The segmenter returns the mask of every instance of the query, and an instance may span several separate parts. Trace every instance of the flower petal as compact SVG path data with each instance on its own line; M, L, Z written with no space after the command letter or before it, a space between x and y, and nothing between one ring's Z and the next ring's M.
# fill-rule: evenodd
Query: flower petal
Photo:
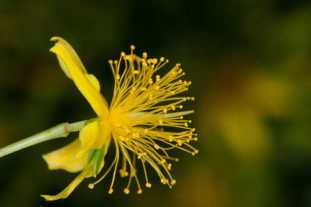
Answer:
M61 67L67 76L68 77L73 80L75 84L80 91L90 104L93 109L97 114L98 116L103 117L108 117L108 105L104 97L100 94L100 90L99 83L95 76L88 74L79 57L75 51L68 42L63 39L59 37L54 37L50 40L56 43L50 50L51 52L55 53L59 61Z
M74 190L84 179L89 177L92 176L92 171L88 168L87 168L81 172L64 190L56 195L41 195L45 200L49 201L53 201L61 199L64 199L68 197Z
M102 135L101 130L102 132L100 125L101 124L99 120L94 121L89 123L80 131L79 138L81 145L81 149L77 155L78 157L82 156L83 157L91 151L89 150L99 149L102 147L105 139L104 138Z
M77 157L77 155L81 150L82 145L79 139L77 139L68 145L62 148L44 155L43 154L43 159L47 162L49 170L53 170L62 169L72 173L81 171L86 165L88 161L88 156L86 155Z

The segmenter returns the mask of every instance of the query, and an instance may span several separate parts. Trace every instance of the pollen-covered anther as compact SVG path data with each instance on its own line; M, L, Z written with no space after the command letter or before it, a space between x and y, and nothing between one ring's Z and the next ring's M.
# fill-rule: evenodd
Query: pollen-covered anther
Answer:
M129 194L130 192L129 188L124 188L123 192L126 194Z
M151 188L152 186L152 184L148 182L144 185L148 188Z
M199 150L195 149L191 154L194 156L195 155L199 153Z
M154 148L157 150L161 149L160 148L160 146L156 144L154 144Z
M95 185L93 184L88 184L88 188L90 189L94 189Z
M161 178L161 180L160 180L162 184L168 184L168 180L165 178Z
M127 177L128 176L128 172L124 169L120 169L119 172L121 177Z
M146 59L147 59L148 55L147 52L143 52L142 55L143 58Z
M132 50L133 52L136 48L135 45L130 45L131 52Z
M171 185L175 185L176 184L176 180L174 179L171 180Z
M171 170L172 169L172 165L173 164L169 163L167 165L168 170Z
M156 75L156 81L159 82L161 78L160 75Z
M108 194L112 194L113 193L113 189L111 187L108 192Z
M137 192L137 194L142 194L142 189L138 189Z

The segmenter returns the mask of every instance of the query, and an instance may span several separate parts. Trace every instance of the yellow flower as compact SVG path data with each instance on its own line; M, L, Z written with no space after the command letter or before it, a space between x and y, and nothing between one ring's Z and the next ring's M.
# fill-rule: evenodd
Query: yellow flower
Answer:
M161 77L155 74L169 61L164 58L148 58L146 52L140 57L135 54L133 45L129 55L122 52L119 59L109 62L115 80L113 97L110 107L100 92L100 84L95 76L88 74L83 64L70 44L60 37L54 37L51 39L55 44L50 51L55 53L64 72L74 83L89 103L98 117L92 120L80 131L78 139L67 146L43 156L50 170L62 169L72 173L81 172L63 191L56 195L41 195L47 200L63 199L69 196L72 192L85 178L96 177L101 173L100 178L95 182L88 185L91 189L111 172L112 177L108 192L112 194L116 176L127 177L128 183L124 189L124 193L129 194L131 184L135 182L137 187L137 193L141 193L142 189L138 175L136 171L138 167L142 169L146 188L151 186L148 177L148 167L154 169L161 182L171 187L176 183L171 174L171 161L177 161L177 159L170 156L168 152L174 149L179 149L195 155L199 151L190 145L190 141L197 141L195 130L189 126L190 120L184 120L183 116L193 113L193 110L172 112L183 108L182 103L189 100L194 100L193 97L175 96L187 90L191 82L180 80L184 73L181 68L180 64L176 64L170 71ZM115 156L112 162L106 165L105 157L108 152Z

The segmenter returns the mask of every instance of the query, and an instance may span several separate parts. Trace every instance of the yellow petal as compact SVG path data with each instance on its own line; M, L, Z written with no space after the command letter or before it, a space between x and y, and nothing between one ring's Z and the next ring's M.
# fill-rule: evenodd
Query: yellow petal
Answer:
M78 157L82 156L82 157L87 155L90 150L96 149L100 149L102 146L102 141L103 137L101 135L100 121L98 120L87 124L85 127L84 126L80 132L79 137L79 138L81 145L81 149L77 155Z
M49 170L53 170L62 169L72 173L81 171L86 165L88 161L88 156L86 155L77 157L77 155L81 150L81 143L79 139L76 140L70 144L62 148L44 155L43 156L44 160L47 162Z
M108 105L105 99L100 93L100 89L98 81L95 76L88 74L79 57L75 51L68 42L63 39L59 37L54 37L50 40L55 42L55 45L49 50L56 55L59 61L61 67L67 76L74 81L75 84L80 91L90 104L93 109L97 114L98 116L103 117L108 117Z
M89 177L92 176L91 170L88 168L87 168L81 172L64 190L56 195L41 195L45 200L49 201L53 201L61 199L64 199L68 197L74 190L84 179Z
M96 87L96 90L100 91L100 84L96 77L94 75L90 74L87 75L89 76L87 76L89 80L94 87L95 89Z

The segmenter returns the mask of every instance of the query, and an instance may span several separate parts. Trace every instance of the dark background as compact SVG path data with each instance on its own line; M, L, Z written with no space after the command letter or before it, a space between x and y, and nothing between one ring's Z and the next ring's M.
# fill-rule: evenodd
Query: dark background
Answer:
M222 207L311 206L311 25L311 2L306 0L272 0L200 1L196 0L120 1L78 1L0 0L0 147L65 121L77 121L93 117L94 113L72 83L59 68L56 58L48 51L51 46L49 38L55 35L62 36L74 45L90 73L94 73L101 80L104 96L111 98L113 78L107 63L108 58L117 58L122 50L127 52L130 44L136 44L138 54L145 50L152 56L169 58L171 63L181 62L188 77L193 83L190 93L197 97L192 107L197 113L191 117L200 134L197 146L201 153L195 157L176 152L181 159L173 168L178 184L171 190L154 180L152 189L146 191L141 195L124 195L121 188L112 195L107 194L107 182L103 182L91 192L85 182L66 200L48 203L38 196L42 193L57 193L75 176L62 171L50 172L40 156L63 145L74 139L51 141L0 159L0 207L61 206L72 207L95 206L163 206Z

